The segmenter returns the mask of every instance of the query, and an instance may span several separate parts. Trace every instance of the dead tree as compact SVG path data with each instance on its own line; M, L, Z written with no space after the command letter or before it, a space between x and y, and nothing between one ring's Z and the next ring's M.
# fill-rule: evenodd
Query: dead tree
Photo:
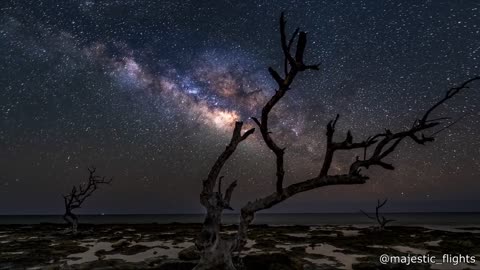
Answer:
M63 218L71 227L72 232L75 233L77 232L78 224L78 217L72 211L81 207L85 200L92 195L94 191L98 189L100 184L110 184L113 179L111 178L107 180L105 177L101 177L96 175L96 167L91 167L93 168L88 168L89 174L88 183L82 183L77 186L73 186L73 187L69 194L63 196L64 200L65 212Z
M381 231L385 229L386 225L391 222L396 221L392 219L388 219L384 216L379 214L380 208L381 208L387 203L387 199L386 199L382 202L379 201L381 200L377 200L377 204L375 212L375 217L370 215L362 210L360 210L364 215L370 219L374 220L378 223L378 227Z
M246 243L248 228L257 212L270 208L297 194L322 187L334 185L349 185L364 184L370 178L366 175L362 174L361 169L377 166L387 170L393 170L394 166L386 161L387 157L391 155L402 141L409 139L418 144L423 145L434 140L434 135L439 133L432 130L445 122L449 118L443 117L434 119L430 117L436 109L465 89L474 81L480 80L480 77L475 77L447 91L446 95L423 113L418 119L414 120L411 126L403 130L395 131L388 129L359 141L354 140L352 133L348 131L344 140L334 140L339 114L326 125L326 150L323 162L319 167L319 173L314 177L284 187L284 157L285 149L276 142L269 129L269 114L275 106L290 89L291 84L299 73L312 70L319 70L319 65L308 65L304 63L304 56L307 40L307 34L297 29L288 40L285 29L286 23L282 12L280 19L280 38L283 55L283 77L273 68L268 68L269 73L279 86L275 93L262 109L260 119L251 117L258 126L264 142L275 156L276 170L275 189L271 194L247 203L241 209L240 221L237 234L232 237L225 237L220 235L221 218L223 210L227 209L231 210L230 200L237 183L231 183L223 195L222 190L220 173L225 163L234 152L238 145L256 130L251 129L241 134L243 122L236 122L230 142L215 162L203 184L199 200L206 210L206 215L201 233L195 242L202 256L194 270L213 269L235 269L232 259L232 254L236 251L240 252ZM328 174L334 155L339 151L355 151L363 149L363 157L358 156L349 166L348 174ZM296 47L294 55L291 51L296 40ZM219 180L217 191L213 190ZM430 131L432 135L425 135L426 131Z

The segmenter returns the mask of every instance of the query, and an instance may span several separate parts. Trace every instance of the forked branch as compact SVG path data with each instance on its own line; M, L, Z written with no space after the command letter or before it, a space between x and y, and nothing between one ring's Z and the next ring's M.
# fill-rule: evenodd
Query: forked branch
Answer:
M72 231L76 233L76 228L78 220L77 216L72 212L75 209L80 208L87 198L91 196L99 187L101 185L106 184L110 184L113 179L106 179L106 177L101 177L96 174L96 167L88 168L89 173L89 177L87 183L82 183L77 186L73 186L69 194L63 196L65 209L65 213L63 217L66 222L72 225Z
M236 185L236 181L232 182L225 192L225 196L222 196L221 183L223 176L219 179L220 172L226 162L235 151L238 145L252 134L254 133L255 129L253 128L248 130L241 135L243 122L236 122L230 142L217 159L215 163L212 167L208 176L203 182L203 186L201 196L201 202L207 209L212 208L231 209L229 203L233 192ZM213 191L217 182L218 178L219 180L218 191L215 195Z
M106 179L106 177L101 177L95 174L96 170L95 166L90 168L88 168L89 174L88 180L86 184L82 183L77 186L73 186L69 194L63 196L65 203L65 207L71 210L81 207L85 200L92 195L94 191L98 189L99 185L104 184L110 184L113 179Z
M384 229L388 223L395 221L395 220L392 219L388 219L384 216L380 214L380 209L387 203L387 199L386 199L382 202L379 201L381 200L377 200L377 204L375 212L375 217L367 213L362 210L360 210L364 215L370 219L374 220L378 223L379 227L380 230L384 230Z
M385 129L385 132L379 133L372 136L366 141L379 140L379 142L370 144L365 147L365 154L368 148L376 143L372 154L367 159L366 154L361 161L357 156L357 160L350 165L350 174L358 173L361 167L368 168L375 165L380 166L385 169L391 170L395 169L393 165L385 162L384 159L392 153L400 143L402 140L409 138L418 144L423 145L428 142L433 142L435 138L435 135L456 123L458 120L437 131L432 131L432 135L425 135L425 131L430 130L439 125L444 124L444 121L450 119L449 117L442 117L434 119L429 118L432 113L441 105L445 103L450 99L459 94L463 90L468 89L470 84L475 81L480 80L480 76L476 76L464 82L460 85L452 88L447 91L445 97L441 99L430 107L425 112L420 118L415 120L412 126L408 129L394 133L389 129Z
M276 192L280 194L283 192L283 184L285 172L284 167L284 156L285 148L278 146L271 136L268 123L269 117L269 113L290 88L290 87L298 73L307 70L319 70L319 65L305 65L304 60L304 56L307 39L307 36L305 32L299 32L298 28L296 29L287 44L286 31L286 22L284 18L284 13L282 13L280 19L280 29L281 45L284 55L284 65L285 77L283 78L271 67L267 68L269 72L278 85L276 92L263 108L261 114L261 118L260 120L254 117L251 117L259 127L264 141L267 146L276 156ZM297 38L297 44L295 54L295 58L291 53L291 46Z

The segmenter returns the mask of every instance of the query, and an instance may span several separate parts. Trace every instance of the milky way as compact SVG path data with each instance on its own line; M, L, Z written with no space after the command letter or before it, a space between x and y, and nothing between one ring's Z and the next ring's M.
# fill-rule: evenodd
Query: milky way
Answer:
M397 131L406 127L450 87L480 73L480 4L475 1L380 1L270 1L231 2L227 1L73 1L62 3L50 1L3 1L0 7L0 165L0 213L56 213L61 207L60 194L84 179L87 166L94 164L102 174L113 176L116 182L94 199L84 211L90 213L155 213L200 211L198 196L201 181L228 141L234 121L244 121L246 129L254 126L250 117L259 115L262 107L274 93L276 85L267 72L268 65L281 71L282 59L277 27L280 11L286 10L289 31L298 26L308 32L307 60L311 63L321 63L321 71L299 75L286 97L275 107L270 118L272 135L286 151L286 183L293 183L317 174L325 151L325 124L337 114L341 115L338 126L339 137L349 129L358 140L388 128ZM397 167L395 171L370 170L368 183L360 186L328 188L303 194L273 211L355 211L379 198L390 197L392 210L480 210L476 201L480 175L480 84L440 109L441 114L463 119L453 128L443 131L435 143L422 147L405 141L390 161ZM227 181L239 180L238 192L234 196L234 205L272 191L275 171L272 155L263 144L259 134L254 134L238 150L223 172ZM357 153L340 153L333 162L332 173L344 171ZM18 196L29 198L18 202Z
M255 114L267 100L267 93L263 89L273 89L273 86L266 84L264 78L256 78L257 74L250 74L242 63L242 59L233 59L212 53L205 53L195 60L192 67L185 72L181 72L171 67L165 67L155 74L138 63L133 56L123 56L116 58L109 58L105 53L105 45L98 44L85 50L86 55L110 69L110 75L121 84L124 88L139 89L168 100L197 122L204 123L207 128L212 128L230 132L236 121L241 121Z

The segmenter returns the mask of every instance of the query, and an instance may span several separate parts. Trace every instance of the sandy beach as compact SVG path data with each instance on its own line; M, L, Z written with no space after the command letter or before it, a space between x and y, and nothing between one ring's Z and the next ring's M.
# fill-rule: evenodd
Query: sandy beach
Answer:
M440 258L444 254L476 255L480 259L480 227L416 226L393 226L384 231L379 231L370 226L360 225L343 226L337 225L301 226L277 226L257 225L252 227L248 243L236 260L241 260L246 269L342 269L347 270L370 269L480 269L480 264L453 263L431 264L379 264L380 254L399 255L428 255ZM192 269L198 257L193 242L201 226L197 224L150 224L108 225L81 225L79 234L73 235L67 234L65 225L57 224L42 224L38 225L0 225L0 269ZM224 236L234 233L235 225L223 227Z

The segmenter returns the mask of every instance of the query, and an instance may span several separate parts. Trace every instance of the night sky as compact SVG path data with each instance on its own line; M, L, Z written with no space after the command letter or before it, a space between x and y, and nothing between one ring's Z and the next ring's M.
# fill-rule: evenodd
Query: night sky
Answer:
M87 180L87 166L96 165L98 173L115 178L112 186L102 187L84 206L80 213L191 213L202 211L199 201L201 183L218 155L229 141L234 121L243 120L248 128L254 125L248 117L259 116L261 108L277 86L267 72L268 65L280 70L283 60L279 42L278 21L281 10L286 12L288 30L292 31L298 26L308 32L306 63L321 63L320 71L305 72L298 76L287 95L274 110L270 123L274 137L286 150L286 183L293 183L318 174L324 153L326 123L339 112L338 137L351 128L354 138L361 140L388 127L395 131L406 128L449 88L480 73L480 2L476 1L306 1L55 1L11 1L0 3L0 214L62 214L62 196L71 186ZM454 127L439 134L437 141L422 147L406 139L389 160L397 167L393 172L375 168L367 172L371 179L365 185L329 187L301 194L271 210L278 212L317 212L358 211L360 206L375 204L377 198L390 197L390 211L480 211L480 203L476 202L480 188L480 83L476 84L440 109L439 113L456 118L465 117ZM274 191L275 170L274 157L257 132L241 145L223 172L226 182L238 180L239 184L231 205L238 210L243 202ZM331 173L343 172L355 157L355 153L343 153L334 160Z

